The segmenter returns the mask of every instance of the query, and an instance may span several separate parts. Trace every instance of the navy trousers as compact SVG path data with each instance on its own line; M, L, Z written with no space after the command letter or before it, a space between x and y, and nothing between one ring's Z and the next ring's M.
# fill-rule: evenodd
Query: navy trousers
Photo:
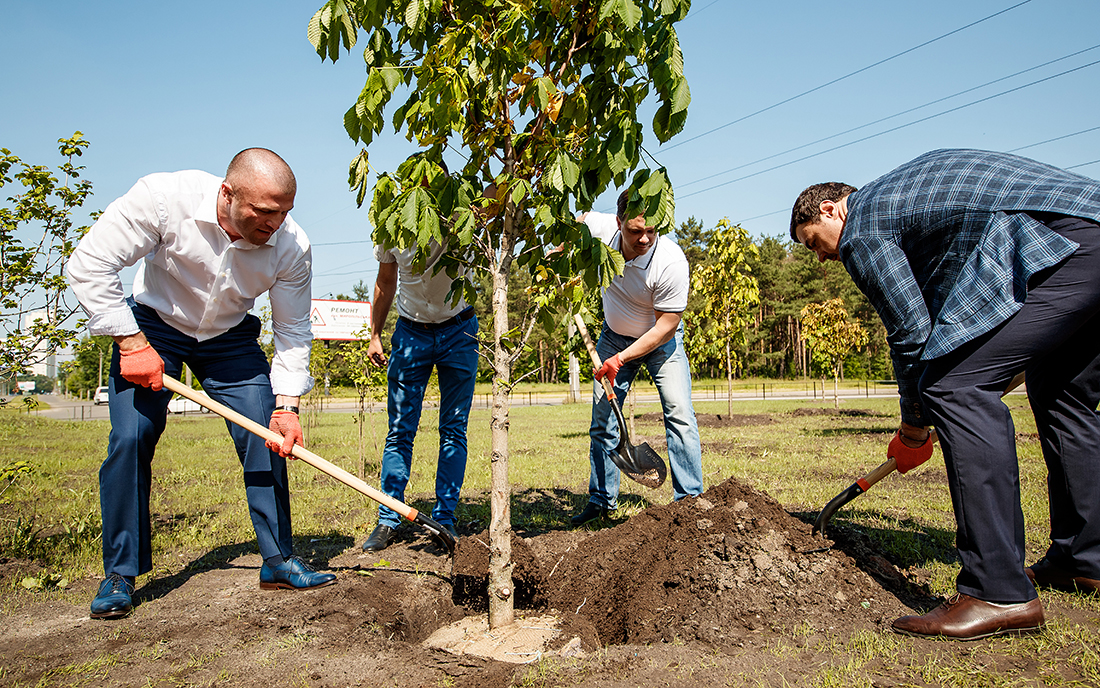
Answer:
M104 572L136 577L152 569L149 502L151 483L151 464L157 443L166 425L167 405L172 395L166 389L159 392L131 383L120 376L118 346L113 351L109 381L110 430L108 456L99 470L102 522ZM210 397L266 427L275 405L267 359L258 343L260 321L248 314L240 324L220 336L199 343L165 323L153 309L130 302L139 327L165 363L165 374L179 379L183 362L188 365ZM286 557L293 553L286 460L266 448L264 440L226 421L243 468L246 495L261 554L265 559L277 555Z
M1081 245L1077 251L1060 264L1033 276L1023 308L1002 325L946 356L930 361L920 381L921 395L941 440L957 526L957 547L963 565L956 584L960 592L991 602L1014 603L1036 598L1036 592L1024 572L1025 542L1014 426L1008 409L999 398L1013 376L1025 370L1028 396L1035 418L1047 468L1051 529L1048 558L1077 575L1100 579L1100 418L1097 414L1100 392L1100 226L1082 219L1038 217L1055 231Z

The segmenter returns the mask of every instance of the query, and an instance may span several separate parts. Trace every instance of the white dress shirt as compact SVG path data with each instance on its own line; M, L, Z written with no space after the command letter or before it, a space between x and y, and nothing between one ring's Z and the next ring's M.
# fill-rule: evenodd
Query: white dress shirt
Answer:
M688 265L685 254L670 236L657 236L653 246L645 253L625 263L623 274L616 276L603 293L604 316L611 330L620 335L636 338L642 336L656 324L655 312L682 313L687 307L690 283ZM598 238L613 249L621 251L621 235L615 215L589 211L583 218L592 236Z
M289 216L264 245L254 245L242 239L233 242L218 223L216 205L222 178L200 171L191 170L172 173L156 173L140 179L130 191L110 204L75 250L68 266L69 282L89 317L88 326L91 335L126 336L140 331L127 303L118 272L142 260L133 287L134 300L156 310L164 321L182 333L201 341L216 337L240 323L262 293L269 292L275 349L271 375L273 393L299 397L314 386L308 368L312 335L309 318L311 302L311 249L305 233Z

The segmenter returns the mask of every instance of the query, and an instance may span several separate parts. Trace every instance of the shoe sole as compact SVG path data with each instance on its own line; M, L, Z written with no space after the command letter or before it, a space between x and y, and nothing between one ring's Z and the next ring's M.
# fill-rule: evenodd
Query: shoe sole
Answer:
M1042 631L1043 626L1036 626L1024 628L999 630L980 635L963 637L942 635L943 634L928 635L900 629L892 628L895 633L912 637L939 640L959 641L963 642L970 641L974 641L997 636L1022 636L1035 634Z
M274 582L270 583L260 582L260 590L278 590L282 589L293 590L310 590L334 585L337 581L335 578L328 581L313 586L303 587L299 588L286 583Z
M365 552L377 552L385 550L390 545L388 543L382 546L373 546L369 547L363 546L362 549Z
M94 613L90 613L90 618L95 619L112 619L125 617L132 612L132 608L128 609L122 610L114 610L106 612Z

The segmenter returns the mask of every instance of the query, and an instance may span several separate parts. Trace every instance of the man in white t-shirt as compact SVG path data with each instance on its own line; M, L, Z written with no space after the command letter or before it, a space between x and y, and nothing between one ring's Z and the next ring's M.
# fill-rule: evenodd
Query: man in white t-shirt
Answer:
M690 369L684 347L681 315L687 305L689 289L689 269L683 250L668 236L658 236L653 226L646 226L642 216L624 220L629 190L619 196L617 216L592 212L580 216L593 235L624 255L624 274L617 276L602 294L605 319L597 348L603 366L596 372L591 428L589 501L584 510L570 520L576 527L604 516L616 507L621 475L610 457L619 442L619 426L598 381L607 376L621 405L640 366L645 365L661 397L675 500L703 493L703 482L698 428L692 403Z
M379 368L387 365L381 337L396 292L398 319L391 341L391 354L388 360L388 401L389 426L381 466L381 491L401 501L410 476L413 443L419 424L424 395L433 367L437 370L440 393L439 428L439 450L436 473L436 503L430 516L457 538L454 515L463 481L467 457L467 429L478 364L478 322L473 310L462 298L454 306L448 297L453 282L443 270L435 273L433 269L445 249L434 242L425 268L414 267L415 247L406 250L375 248L375 258L380 262L372 307L372 333L367 356ZM380 505L378 524L363 545L364 551L379 551L387 548L401 519L395 511Z

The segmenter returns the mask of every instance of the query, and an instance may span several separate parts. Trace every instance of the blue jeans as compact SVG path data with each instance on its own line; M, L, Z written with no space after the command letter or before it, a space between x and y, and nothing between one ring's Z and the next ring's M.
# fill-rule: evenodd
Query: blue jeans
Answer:
M104 571L133 577L152 570L149 501L151 482L151 465L156 445L166 425L167 406L172 394L166 389L156 392L123 379L120 373L118 347L113 348L108 388L111 425L107 458L99 471ZM220 336L202 342L185 335L164 322L154 309L129 301L139 327L164 362L166 374L178 379L186 362L209 396L266 427L275 406L267 359L259 345L260 321L248 314L241 323ZM244 429L226 421L242 465L249 511L262 557L287 556L293 553L286 460L267 449L264 440ZM193 459L202 462L203 456L199 449Z
M453 524L467 460L467 429L478 364L478 322L475 316L466 321L441 328L430 328L399 317L391 342L392 350L388 366L388 403L389 425L381 465L381 490L402 503L411 472L413 443L419 424L425 391L434 366L437 370L441 397L439 415L439 451L436 470L436 501L431 517L442 525ZM385 506L380 506L378 523L396 527L400 521L400 515Z
M641 365L645 365L660 395L663 412L674 500L703 493L703 481L699 433L691 396L691 380L690 367L683 344L683 329L681 324L673 339L642 357L625 363L617 374L614 389L618 402L622 404ZM601 383L594 381L594 399L590 432L590 465L589 501L605 508L616 509L620 482L620 471L609 456L619 443L619 427ZM605 323L596 349L602 361L627 348L636 339L616 334Z

